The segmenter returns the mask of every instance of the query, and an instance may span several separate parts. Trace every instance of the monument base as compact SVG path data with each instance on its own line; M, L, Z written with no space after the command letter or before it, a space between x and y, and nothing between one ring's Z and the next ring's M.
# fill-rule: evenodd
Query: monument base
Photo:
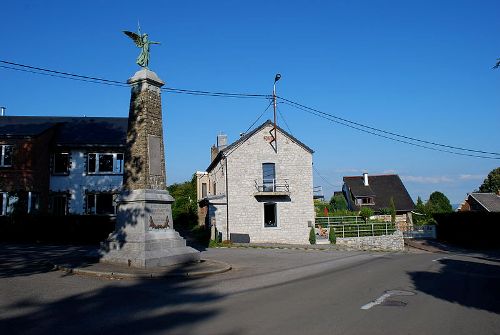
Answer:
M174 200L166 190L151 190L147 189L128 191L122 194L119 200L116 228L106 241L101 243L100 253L100 261L125 265L142 268L166 266L189 262L195 262L200 260L200 252L187 246L185 240L173 228L171 205Z

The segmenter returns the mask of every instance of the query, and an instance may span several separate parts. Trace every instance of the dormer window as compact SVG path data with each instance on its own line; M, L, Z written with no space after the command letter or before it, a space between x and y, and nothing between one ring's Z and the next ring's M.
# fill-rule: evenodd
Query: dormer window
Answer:
M374 205L374 199L371 197L360 197L356 198L356 205Z

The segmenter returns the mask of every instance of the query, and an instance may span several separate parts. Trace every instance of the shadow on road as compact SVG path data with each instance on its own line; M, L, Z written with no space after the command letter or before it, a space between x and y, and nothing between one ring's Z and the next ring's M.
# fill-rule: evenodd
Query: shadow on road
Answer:
M459 304L463 306L479 309L500 314L500 264L496 262L479 262L451 259L442 259L438 262L443 265L439 272L429 272L421 271L408 273L413 282L416 290L446 301Z

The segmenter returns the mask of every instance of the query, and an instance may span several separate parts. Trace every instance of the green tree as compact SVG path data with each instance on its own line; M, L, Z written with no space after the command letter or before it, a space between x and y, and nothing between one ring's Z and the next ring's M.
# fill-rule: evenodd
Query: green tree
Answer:
M366 224L368 220L374 213L372 209L368 207L361 207L360 214L359 214L364 220Z
M315 199L314 201L314 205L316 216L325 216L325 208L328 210L329 214L333 211L332 210L329 203L327 203L327 202Z
M436 191L430 195L429 199L426 204L427 213L431 214L438 213L444 213L453 212L452 207L449 200L442 192Z
M500 167L498 167L490 172L487 176L483 183L479 188L479 191L485 193L497 193L500 189Z
M396 208L394 200L394 199L391 195L390 199L390 203L389 206L391 218L391 222L393 225L396 221Z
M329 231L329 240L331 244L336 244L336 235L335 230L333 226L330 226Z
M191 227L197 224L197 207L196 180L196 174L194 174L191 180L183 183L176 183L167 187L170 194L175 200L172 206L172 216L176 225L180 225L186 227Z
M309 237L309 241L311 245L317 244L316 243L316 235L314 226L312 226L310 230Z
M344 196L339 194L338 195L334 195L330 200L330 204L331 208L335 211L338 211L347 210L347 203Z

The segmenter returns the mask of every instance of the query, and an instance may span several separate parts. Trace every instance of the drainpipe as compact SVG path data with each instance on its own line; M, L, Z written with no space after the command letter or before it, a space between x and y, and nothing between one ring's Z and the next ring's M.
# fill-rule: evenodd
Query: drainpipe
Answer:
M228 176L227 161L227 157L228 156L224 157L225 163L225 183L226 203L226 234L227 240L230 240L229 229L229 210L228 191Z

